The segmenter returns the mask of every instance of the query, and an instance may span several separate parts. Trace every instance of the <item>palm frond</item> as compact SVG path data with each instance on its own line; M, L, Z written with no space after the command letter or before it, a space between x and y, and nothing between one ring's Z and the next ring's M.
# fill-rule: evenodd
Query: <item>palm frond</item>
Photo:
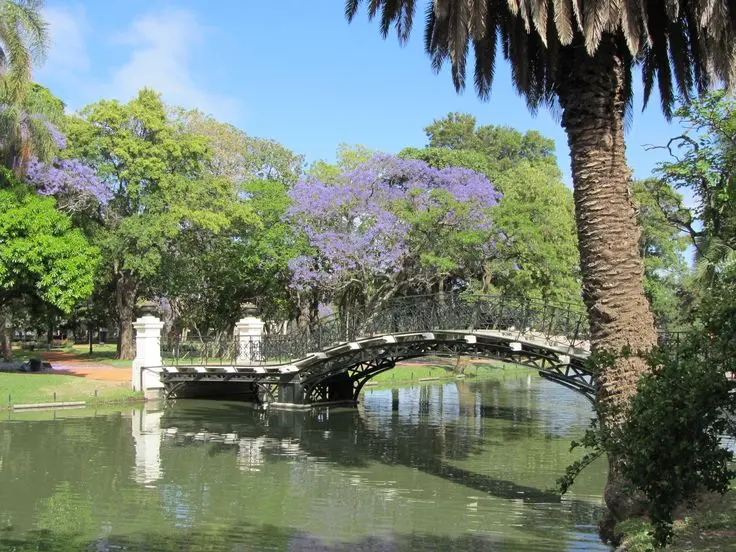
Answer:
M47 26L39 11L43 3L38 0L4 0L0 5L0 42L4 56L6 69L5 96L4 101L10 104L21 100L31 79L33 60L40 61L43 57L46 51L48 43L48 33Z
M380 30L383 37L387 37L392 23L396 22L397 27L402 20L398 15L402 8L402 2L399 0L386 0L383 4L383 8L381 11ZM401 41L403 38L401 33L398 33Z
M642 37L648 37L648 34L644 8L643 4L641 0L631 0L629 1L624 1L622 7L620 14L621 29L629 51L633 53L639 52L642 41Z
M570 44L572 42L574 31L574 24L572 9L572 5L570 0L554 0L553 5L554 21L556 30L561 44L565 46Z
M547 2L541 1L532 1L530 6L531 12L531 17L535 30L546 47L547 45L547 31L548 7Z
M483 27L484 31L473 38L474 53L476 61L475 66L475 77L474 81L476 90L480 98L484 100L488 99L492 85L494 76L496 49L497 44L495 30L497 23L496 19L498 14L496 10L487 10L484 15L485 23ZM476 21L474 29L479 29L479 25ZM481 3L485 4L485 0L480 0ZM477 18L482 14L476 13Z
M592 56L596 50L604 33L609 30L609 21L611 13L609 0L588 0L584 3L583 20L583 33L585 40L585 44L588 54Z
M356 14L360 4L360 0L346 0L345 11L345 16L348 21L351 22Z
M478 96L487 100L492 86L497 43L511 65L513 82L518 92L525 96L530 107L554 103L555 92L571 74L569 67L562 71L560 60L572 54L573 43L580 42L590 56L595 54L604 36L612 34L616 45L615 56L624 61L625 79L630 84L632 69L639 64L643 74L645 106L656 82L663 112L670 117L677 93L686 98L703 91L716 82L731 87L736 81L736 0L432 0L427 3L425 37L425 47L435 71L440 71L446 59L450 62L452 79L458 91L464 88L468 49L472 41L475 60L474 82ZM405 41L408 36L417 2L413 0L365 0L370 18L381 14L380 31L385 35L393 23L401 42ZM354 16L362 0L347 0L345 10L349 20ZM624 92L627 105L631 105L632 86L627 86Z

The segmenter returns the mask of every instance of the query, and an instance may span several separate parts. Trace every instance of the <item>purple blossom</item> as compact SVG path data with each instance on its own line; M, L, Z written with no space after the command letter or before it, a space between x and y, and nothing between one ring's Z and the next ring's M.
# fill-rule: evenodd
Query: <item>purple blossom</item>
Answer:
M64 160L55 159L52 163L46 164L32 157L28 162L26 168L26 177L29 182L35 185L40 194L57 196L64 195L91 197L102 203L109 201L112 196L111 192L98 178L94 170L76 159Z
M431 212L445 228L461 230L475 230L492 234L493 225L489 210L499 202L500 195L485 176L467 169L454 167L436 169L419 160L406 160L387 155L376 155L368 162L340 176L338 185L329 185L310 177L299 180L290 193L293 204L287 213L289 221L302 230L316 253L312 256L303 256L293 259L290 264L293 275L293 285L299 289L319 286L336 289L352 281L380 280L402 271L412 255L418 254L412 242L412 225L406 217L407 212Z
M334 310L332 306L328 304L320 303L318 305L318 316L321 318L325 318L333 314Z
M44 123L56 147L61 150L66 149L67 145L67 141L66 137L55 125L48 121L44 119Z

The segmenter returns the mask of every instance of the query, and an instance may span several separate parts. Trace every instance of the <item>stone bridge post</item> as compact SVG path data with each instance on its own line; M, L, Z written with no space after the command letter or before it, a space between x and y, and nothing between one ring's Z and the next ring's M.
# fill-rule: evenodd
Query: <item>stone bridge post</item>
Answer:
M163 322L155 316L149 315L143 315L132 324L136 332L136 356L132 364L132 386L134 391L143 391L145 398L157 398L164 386L160 379L160 375L162 363L160 339Z
M236 342L238 346L238 351L236 359L237 364L242 365L252 365L259 364L263 359L260 348L261 347L264 323L261 319L251 314L247 313L248 315L237 322L234 330Z

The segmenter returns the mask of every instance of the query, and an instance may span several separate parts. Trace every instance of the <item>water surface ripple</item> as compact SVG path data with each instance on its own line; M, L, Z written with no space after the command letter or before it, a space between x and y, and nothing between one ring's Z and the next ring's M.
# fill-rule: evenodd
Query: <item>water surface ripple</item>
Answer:
M6 415L0 426L0 550L179 551L450 551L607 551L595 534L606 470L603 462L593 466L563 499L549 490L574 456L569 453L570 440L581 436L592 414L589 403L574 392L526 373L489 379L367 391L358 409L322 409L309 412L262 411L234 402L181 401L165 406L151 405L122 412L84 410Z

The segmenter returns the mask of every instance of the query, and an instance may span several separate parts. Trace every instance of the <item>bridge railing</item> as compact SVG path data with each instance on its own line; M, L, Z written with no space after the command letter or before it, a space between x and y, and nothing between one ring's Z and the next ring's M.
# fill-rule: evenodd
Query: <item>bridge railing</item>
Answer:
M587 340L589 336L587 318L584 312L567 305L559 306L536 300L521 300L498 296L467 296L456 294L446 294L442 296L418 296L395 299L368 320L365 330L373 334L396 332L439 330L498 330L516 332L521 336L527 335L559 340L573 346Z
M540 300L524 300L492 295L466 295L447 293L440 295L412 296L392 299L374 311L355 309L324 318L311 328L300 328L285 334L264 334L257 339L244 342L230 337L216 339L202 338L186 341L168 340L161 346L165 364L282 364L338 344L377 335L442 330L492 330L513 332L521 338L539 338L569 346L580 346L590 338L585 312L570 305L552 305Z
M207 336L187 339L173 338L163 340L161 346L161 356L165 365L172 364L234 364L238 358L243 356L243 344L231 337L213 337Z
M380 308L370 313L356 309L320 320L315 327L298 331L285 335L263 335L262 347L264 362L288 357L295 359L340 343L378 335L438 330L500 330L516 332L521 336L541 337L571 346L582 344L589 338L587 318L584 312L567 305L556 306L540 301L511 299L499 296L464 296L457 294L401 297L387 302Z

